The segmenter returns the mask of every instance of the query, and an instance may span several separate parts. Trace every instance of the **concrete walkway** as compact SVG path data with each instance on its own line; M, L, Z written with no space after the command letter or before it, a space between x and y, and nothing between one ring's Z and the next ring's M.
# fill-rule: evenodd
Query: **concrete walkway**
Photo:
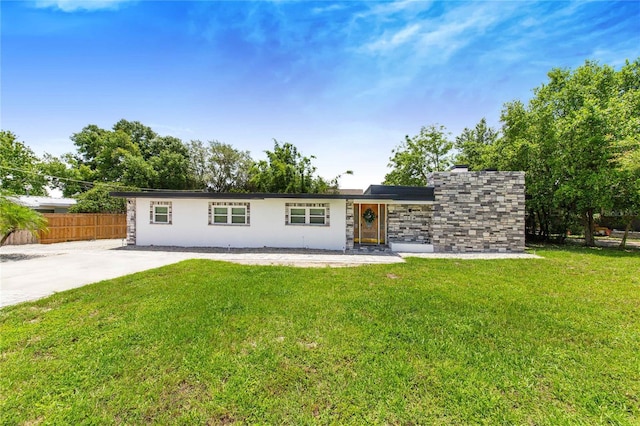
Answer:
M426 254L344 254L337 252L325 252L298 250L242 250L188 249L165 247L158 247L146 250L142 248L124 248L122 239L60 243L56 244L36 244L17 246L7 246L0 248L0 307L38 299L62 291L92 283L154 268L193 258L225 261L243 264L276 265L284 265L302 267L342 267L369 264L387 264L404 262L404 257L454 257L450 255ZM454 256L458 258L476 258L491 259L495 258L536 257L532 255L489 254L483 255Z

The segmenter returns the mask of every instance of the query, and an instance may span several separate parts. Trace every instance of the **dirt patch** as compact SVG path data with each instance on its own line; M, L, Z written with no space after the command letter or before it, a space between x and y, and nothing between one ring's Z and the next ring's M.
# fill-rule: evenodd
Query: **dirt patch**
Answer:
M621 238L607 237L595 237L595 243L597 247L618 248L621 242ZM626 244L626 249L640 249L640 240L631 239L627 239ZM583 238L574 237L566 239L567 244L580 245L584 245L585 240Z

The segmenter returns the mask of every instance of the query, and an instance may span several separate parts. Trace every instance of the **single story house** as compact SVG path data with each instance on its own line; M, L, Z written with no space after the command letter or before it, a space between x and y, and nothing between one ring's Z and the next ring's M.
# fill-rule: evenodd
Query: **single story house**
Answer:
M57 198L42 196L19 195L21 196L9 197L10 199L19 204L41 213L67 213L69 208L77 203L76 199L69 198Z
M427 187L372 185L362 193L311 194L221 193L181 191L145 192L114 192L110 195L127 198L127 243L142 246L160 245L165 246L249 248L302 248L336 250L351 250L356 245L372 244L389 246L392 251L417 252L523 252L525 244L525 191L524 172L502 172L492 171L470 172L460 167L447 172L438 172L430 174Z

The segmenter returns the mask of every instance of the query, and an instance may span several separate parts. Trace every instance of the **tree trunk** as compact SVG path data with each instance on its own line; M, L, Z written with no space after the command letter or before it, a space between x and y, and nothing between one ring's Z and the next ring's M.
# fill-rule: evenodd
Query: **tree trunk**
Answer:
M542 239L543 229L543 224L541 215L539 211L536 211L535 213L537 217L538 227L537 234L539 239Z
M549 241L550 239L550 216L547 211L543 208L542 211L542 221L541 226L543 230L544 240L545 241Z
M536 232L536 223L535 212L533 209L529 209L529 213L527 216L527 221L525 229L526 237L529 240L535 240Z
M591 247L595 246L594 230L593 209L588 209L585 213L585 217L583 218L584 222L585 240L585 245Z
M625 231L623 237L619 246L619 248L624 249L626 248L626 242L628 235L629 232L631 228L634 216L631 216L626 218L626 222Z
M569 229L569 215L568 211L565 211L562 221L562 226L561 241L563 245L565 243L568 236L570 234Z
M9 230L7 234L3 236L1 240L0 241L0 247L2 247L6 241L16 230L14 228L13 230Z

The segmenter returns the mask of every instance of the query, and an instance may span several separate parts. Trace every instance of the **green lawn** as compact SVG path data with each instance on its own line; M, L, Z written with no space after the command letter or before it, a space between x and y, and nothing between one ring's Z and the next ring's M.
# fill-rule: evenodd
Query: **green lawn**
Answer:
M201 260L194 260L69 291L38 301L0 310L0 424L100 424L104 423L209 424L251 423L286 424L603 424L640 424L640 254L606 249L537 250L545 259L476 261L411 259L405 264L313 269L239 265Z

